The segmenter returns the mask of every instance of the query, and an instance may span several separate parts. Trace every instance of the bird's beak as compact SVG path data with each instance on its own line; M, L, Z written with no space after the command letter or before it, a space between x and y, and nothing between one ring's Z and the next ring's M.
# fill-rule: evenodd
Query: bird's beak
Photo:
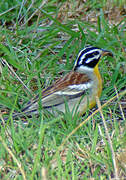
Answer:
M113 57L113 53L107 50L102 49L102 56L109 56Z

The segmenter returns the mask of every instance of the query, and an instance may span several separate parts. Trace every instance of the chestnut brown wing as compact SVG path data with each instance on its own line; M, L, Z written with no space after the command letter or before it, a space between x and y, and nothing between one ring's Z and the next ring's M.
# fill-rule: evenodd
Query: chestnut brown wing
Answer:
M60 104L64 103L65 100L69 101L68 100L76 98L81 96L86 92L84 91L88 89L91 87L87 85L90 85L91 81L87 76L86 74L83 74L76 72L73 71L71 72L65 76L59 79L51 86L50 86L42 91L42 105L45 109L46 108L53 106L56 106ZM31 101L30 101L22 111L24 112L25 111L30 110L36 107L37 109L38 107L38 96L37 96Z

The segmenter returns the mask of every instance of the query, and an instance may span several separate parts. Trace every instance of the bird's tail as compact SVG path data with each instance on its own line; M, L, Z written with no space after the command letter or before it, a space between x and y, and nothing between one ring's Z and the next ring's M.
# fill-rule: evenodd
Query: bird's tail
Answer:
M11 119L15 119L14 120L19 118L20 117L26 117L27 115L27 117L32 115L33 114L37 114L37 109L32 109L34 110L30 110L22 111L18 113L18 112L16 113L12 113L11 117L13 118ZM9 120L10 115L9 117L5 117L2 119L5 123L8 119Z

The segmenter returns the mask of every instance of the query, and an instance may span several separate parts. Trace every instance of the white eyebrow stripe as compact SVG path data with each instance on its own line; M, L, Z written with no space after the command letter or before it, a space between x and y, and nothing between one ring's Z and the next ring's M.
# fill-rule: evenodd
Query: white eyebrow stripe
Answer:
M100 55L99 53L97 56L87 59L88 60L84 63L89 63L95 59L97 59L101 56Z
M86 54L91 52L91 53L97 50L97 51L101 50L97 48L89 50L83 54ZM87 49L93 48L91 47L93 46L88 46L90 47L87 47L83 49L79 52L78 57L82 54L81 53Z
M72 85L68 86L70 89L83 90L83 91L92 87L92 82L88 82L88 83L76 85Z
M96 48L96 49L89 50L89 51L84 54L88 54L98 51L100 54L101 50Z
M103 51L99 49L92 49L88 51L83 54L84 55L90 54L97 51L99 52L99 54ZM79 52L81 53L78 54L78 58L81 54L85 49Z
M97 55L97 59L100 55L101 54L101 50L96 48L96 49L89 50L89 51L83 54L83 52L85 49L81 51L80 52L78 55L78 59L80 56L80 63L78 64L82 64L83 59L85 58L87 54L92 54L94 52L98 51L100 53ZM94 57L93 58L89 58L87 61L87 63L91 62L92 61ZM81 54L82 54L82 55L81 56ZM96 57L95 56L95 58L96 58Z

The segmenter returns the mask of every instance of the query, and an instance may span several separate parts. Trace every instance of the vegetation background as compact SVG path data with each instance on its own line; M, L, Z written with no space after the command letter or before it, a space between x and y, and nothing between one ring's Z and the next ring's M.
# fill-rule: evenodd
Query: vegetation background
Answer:
M60 0L62 1L54 0L1 0L0 3L0 111L0 119L2 120L0 126L0 179L58 179L126 179L126 7L125 0ZM113 52L115 58L104 58L99 65L103 80L103 92L98 106L103 105L102 110L97 110L97 107L92 110L87 110L86 114L82 117L74 116L68 110L63 117L56 117L52 114L40 114L31 118L23 118L13 121L12 116L13 112L20 109L36 94L41 95L41 89L48 86L59 77L65 74L72 69L77 53L87 45L98 46ZM3 119L5 113L9 115L9 120L5 123Z

